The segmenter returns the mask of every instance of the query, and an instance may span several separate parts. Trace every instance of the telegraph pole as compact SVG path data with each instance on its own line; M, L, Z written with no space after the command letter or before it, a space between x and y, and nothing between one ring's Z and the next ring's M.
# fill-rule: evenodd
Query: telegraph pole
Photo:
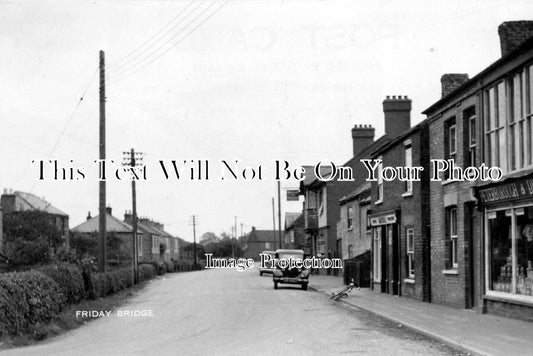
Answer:
M132 244L132 250L133 254L132 261L132 267L134 284L137 284L139 279L138 262L138 246L137 223L136 200L136 183L135 179L132 179L132 227L133 231L132 236L133 239ZM123 152L124 156L124 161L123 165L128 166L135 167L137 162L136 161L138 160L140 164L142 160L142 153L138 152L135 152L133 147L130 152Z
M240 225L241 227L241 231L239 243L239 246L241 250L240 253L241 251L241 256L239 257L243 257L242 254L242 244L244 239L243 230L243 224L242 221Z
M105 272L107 265L107 254L106 231L106 180L100 180L99 185L99 227L98 250L98 272ZM99 105L100 109L99 114L99 158L101 163L106 159L105 130L105 102L106 98L105 93L105 56L104 51L100 51L99 56L100 88L99 86Z
M282 239L281 220L281 192L280 183L279 179L277 183L278 193L278 218L279 236L279 242L280 250L282 247Z
M194 269L196 270L197 261L196 246L196 230L195 230L197 222L196 215L192 215L193 236L194 240L193 245L194 265Z
M233 258L235 258L235 243L237 236L237 216L234 216L234 238L232 242Z
M273 249L276 250L276 242L275 233L276 229L275 218L275 208L274 197L272 197L272 208L273 226L273 234L274 238L273 245Z

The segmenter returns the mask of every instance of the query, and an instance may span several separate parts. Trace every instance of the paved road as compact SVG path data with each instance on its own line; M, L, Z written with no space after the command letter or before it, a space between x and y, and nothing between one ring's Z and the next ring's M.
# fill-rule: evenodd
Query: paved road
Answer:
M324 294L290 287L274 290L270 276L259 277L256 268L243 272L232 270L213 270L176 274L169 274L151 282L122 309L139 310L153 310L154 317L118 317L115 310L109 318L101 318L73 331L35 346L10 350L0 354L33 355L236 355L247 354L270 355L330 355L353 354L390 355L445 355L456 354L454 350L359 310L346 307L339 303L331 302Z

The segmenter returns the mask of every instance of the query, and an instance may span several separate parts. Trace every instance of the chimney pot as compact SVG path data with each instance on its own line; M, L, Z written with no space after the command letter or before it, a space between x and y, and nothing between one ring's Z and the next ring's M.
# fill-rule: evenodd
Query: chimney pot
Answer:
M87 220L90 220L92 217L90 211L88 211Z

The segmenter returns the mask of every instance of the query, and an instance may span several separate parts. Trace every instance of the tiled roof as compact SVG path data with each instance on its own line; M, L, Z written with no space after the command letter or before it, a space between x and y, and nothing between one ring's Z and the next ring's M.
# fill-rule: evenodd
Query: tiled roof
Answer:
M69 215L53 206L48 202L38 197L33 194L19 191L15 191L14 194L16 196L15 207L15 211L19 211L34 210L43 211L49 214L56 215L67 216Z
M133 229L130 225L126 223L121 221L110 214L106 214L106 228L107 232L128 233L132 233ZM92 218L73 228L72 227L72 231L84 233L88 233L99 232L99 218L100 217L96 216ZM138 233L142 233L140 230Z
M278 231L268 230L254 230L248 234L247 242L270 242L277 241L278 235Z

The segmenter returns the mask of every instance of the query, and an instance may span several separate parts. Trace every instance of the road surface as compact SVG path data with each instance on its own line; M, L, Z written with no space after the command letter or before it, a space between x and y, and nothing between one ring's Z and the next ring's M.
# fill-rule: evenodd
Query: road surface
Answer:
M274 291L271 276L260 277L256 269L250 269L244 272L233 270L208 270L186 273L168 274L151 282L119 310L138 313L144 311L145 316L118 316L118 310L111 312L110 316L95 320L77 329L34 346L4 351L1 355L171 355L343 355L460 355L457 351L360 310L349 308L340 303L330 301L326 295L311 290L304 291L296 287L281 285L280 289Z

